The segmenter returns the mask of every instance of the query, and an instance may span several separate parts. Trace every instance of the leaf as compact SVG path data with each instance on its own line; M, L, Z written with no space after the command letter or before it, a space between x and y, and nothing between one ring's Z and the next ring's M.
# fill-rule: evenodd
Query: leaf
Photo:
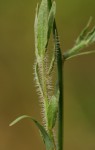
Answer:
M38 42L37 40L38 48L38 52L40 57L43 57L45 53L47 41L48 29L48 17L49 13L48 2L47 0L42 0L42 2L41 2L38 14L38 23L37 30L37 34L38 40L37 38Z
M95 42L95 25L92 30L89 32L88 33L86 38L87 40L87 44L93 44L91 43Z
M43 137L44 142L46 146L46 150L53 150L54 149L54 145L53 142L48 134L42 125L37 121L30 116L24 115L20 117L19 117L10 124L9 126L13 126L14 125L18 122L25 118L28 118L32 120L38 128L40 131Z
M49 13L48 22L48 40L50 37L51 31L53 27L54 18L55 18L56 9L56 5L55 1L53 1L52 6Z
M81 52L77 54L72 55L72 56L67 58L66 60L77 57L78 56L88 55L91 54L95 54L95 50L90 50L92 51Z
M51 99L49 104L47 113L48 123L48 128L51 130L55 125L57 117L58 110L58 106L59 94L59 89L56 96L53 95Z
M56 59L55 52L54 50L53 53L52 57L48 71L48 75L50 75L54 67L55 59Z
M87 52L81 53L81 51L82 49L89 46L95 42L95 26L89 31L88 31L91 21L91 17L87 25L81 33L76 42L76 46L75 44L71 49L64 53L64 56L65 60L79 55L84 55L84 53L87 54L91 53L89 52L85 53Z
M88 30L90 26L92 19L92 18L91 16L87 25L83 30L78 38L76 42L76 45L81 45L82 42L83 44L83 49L84 47L84 46L88 46L94 42L95 42L95 25L89 32Z
M91 23L92 19L92 18L91 16L86 26L82 31L76 41L76 44L78 44L83 40L85 39L87 33Z
M24 116L21 116L15 119L9 126L13 126L14 125L25 118L29 117L26 115L22 115Z

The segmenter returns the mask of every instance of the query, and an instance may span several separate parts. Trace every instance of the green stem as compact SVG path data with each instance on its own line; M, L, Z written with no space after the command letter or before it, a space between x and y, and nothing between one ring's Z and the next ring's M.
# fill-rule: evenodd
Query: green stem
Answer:
M81 44L76 45L72 48L69 50L65 52L64 51L64 55L65 59L66 59L72 56L73 55L74 55L78 53L84 48L88 46L84 41L80 43Z
M57 64L58 70L58 77L59 87L60 95L59 100L59 104L58 108L59 106L58 119L58 150L63 150L63 122L64 124L63 120L64 122L63 117L63 70L61 69L63 69L61 53L60 53Z
M57 42L57 45L56 44L55 45L56 51L57 49L57 64L58 78L58 84L60 93L58 107L59 111L58 109L58 150L63 150L63 140L64 142L63 135L63 127L64 123L63 120L64 122L63 115L63 62L64 60L62 59L62 55L60 47L60 46ZM56 43L56 39L57 37L58 39L58 34L57 29L56 22L54 19L53 30L53 34L55 42ZM49 4L49 8L51 7L52 1L50 0L48 0ZM56 46L57 46L59 46L57 48Z
M63 128L64 124L63 111L64 110L63 103L64 103L63 98L63 69L64 59L62 59L62 55L59 42L58 38L58 34L56 25L54 22L54 28L53 26L54 32L53 30L55 41L55 49L57 50L56 54L57 52L56 56L57 54L57 68L58 80L58 84L60 93L58 107L58 150L63 150L63 140L64 142L63 135L63 130L64 126Z
M95 50L91 50L89 51L81 52L77 54L72 55L64 59L66 60L80 56L92 54L95 54ZM64 55L63 53L63 57L66 57Z

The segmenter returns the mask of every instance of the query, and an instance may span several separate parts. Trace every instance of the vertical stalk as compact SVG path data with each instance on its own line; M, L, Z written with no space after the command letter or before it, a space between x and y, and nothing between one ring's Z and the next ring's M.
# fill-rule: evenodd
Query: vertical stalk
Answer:
M59 89L60 93L58 107L58 150L63 150L63 140L64 142L63 135L63 129L64 123L63 112L64 108L63 110L63 103L64 103L63 99L64 101L63 96L63 68L64 62L61 51L60 46L59 40L58 38L58 34L57 29L55 21L54 23L53 31L55 42L55 47L57 55L56 58L57 56L57 68L58 82Z
M64 120L63 115L63 109L64 111L63 106L63 102L64 104L63 97L63 67L62 56L60 47L59 46L58 57L57 55L58 59L57 57L57 63L58 77L58 81L60 94L59 98L58 111L58 150L63 150L63 139L64 141L63 136L63 127L64 123L63 120L64 122L63 118Z
M60 93L59 100L58 108L59 106L58 111L58 150L63 150L63 139L64 141L63 136L63 128L64 124L63 111L64 110L63 107L63 102L64 104L63 97L63 70L62 59L61 54L60 52L60 57L57 63L58 71L58 75L59 89Z
M63 113L64 108L63 106L64 102L63 99L64 101L63 94L63 89L64 91L63 82L63 70L64 60L65 60L62 55L59 42L58 38L58 34L57 29L56 22L54 19L53 30L53 36L55 43L55 47L57 51L57 68L58 80L58 84L60 93L58 107L58 150L63 150L63 141L64 141L63 136L64 120L63 115L64 111ZM51 7L52 3L52 1L50 0L48 0L49 8Z

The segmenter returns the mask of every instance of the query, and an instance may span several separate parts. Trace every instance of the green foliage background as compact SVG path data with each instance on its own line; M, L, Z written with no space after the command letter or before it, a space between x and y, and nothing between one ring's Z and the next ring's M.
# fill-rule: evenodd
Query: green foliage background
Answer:
M28 114L34 117L41 122L40 109L38 101L38 97L36 93L33 71L34 57L35 59L34 50L34 23L35 11L36 5L38 1L28 0L18 0L14 1L10 0L1 0L0 3L0 150L31 150L45 149L38 132L35 126L30 121L24 120L20 123L12 127L8 126L10 122L16 118L16 117L24 114ZM65 115L64 113L65 121L65 140L64 144L65 150L95 150L95 55L89 55L72 59L65 63L65 71L64 75L65 85ZM67 49L72 47L76 38L82 29L86 24L90 16L94 17L93 18L93 24L95 24L95 0L71 0L73 1L65 0L57 0L57 11L56 18L60 37L60 41L63 52ZM95 49L95 44L88 49Z

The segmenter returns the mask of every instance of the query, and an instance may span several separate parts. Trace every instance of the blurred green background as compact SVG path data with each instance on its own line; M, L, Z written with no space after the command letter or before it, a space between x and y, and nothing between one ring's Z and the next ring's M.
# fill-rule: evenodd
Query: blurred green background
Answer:
M28 0L0 0L0 150L44 150L45 148L41 140L37 129L32 122L28 120L24 120L13 127L9 127L9 123L13 120L20 115L27 114L32 116L38 120L41 121L39 104L35 86L33 71L33 66L35 57L34 50L34 21L35 11L36 5L38 1ZM65 139L64 144L64 150L95 150L95 55L89 55L75 58L65 63L64 83L65 85L65 100L64 105L65 109L64 113L65 121L65 131L64 135ZM87 22L90 16L93 16L93 24L95 24L95 0L57 0L57 12L56 16L57 24L59 32L61 45L63 51L71 47L74 43L76 38L80 32ZM92 46L88 49L95 49L95 46Z

